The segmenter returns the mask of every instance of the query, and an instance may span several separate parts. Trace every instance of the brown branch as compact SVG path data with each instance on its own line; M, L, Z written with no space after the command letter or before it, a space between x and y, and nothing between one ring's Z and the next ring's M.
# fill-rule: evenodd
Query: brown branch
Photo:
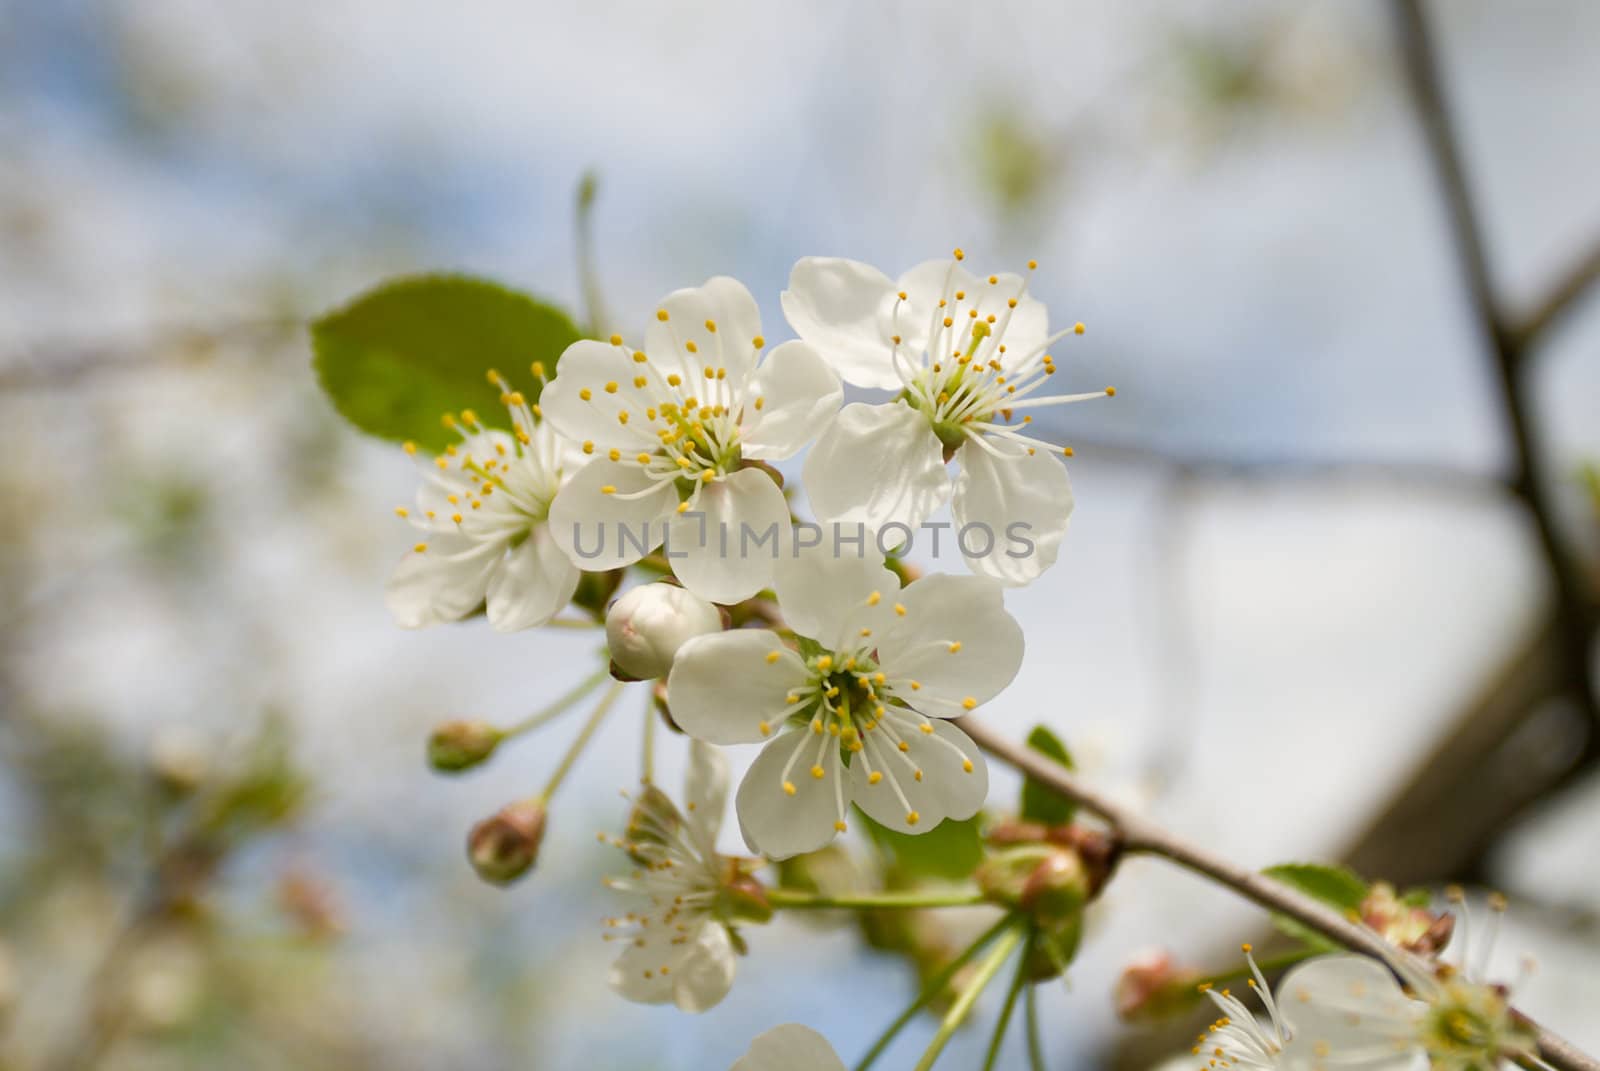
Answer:
M1540 463L1533 432L1533 416L1521 372L1531 337L1512 329L1497 299L1476 207L1444 91L1428 19L1422 0L1393 0L1405 76L1444 199L1452 237L1458 253L1472 311L1490 351L1501 388L1501 403L1512 441L1514 460L1513 491L1525 502L1535 524L1542 552L1552 578L1568 690L1583 709L1590 727L1584 751L1587 759L1600 755L1600 710L1590 673L1590 649L1595 617L1594 593L1564 547L1557 526L1553 481Z
M1064 767L1018 743L1009 740L970 716L960 722L967 734L981 749L1106 821L1121 838L1125 851L1158 856L1214 881L1266 909L1288 917L1348 949L1374 958L1393 968L1398 964L1427 974L1428 965L1385 941L1378 933L1349 920L1320 902L1260 873L1227 860L1132 813L1085 784ZM1600 1071L1600 1062L1520 1013L1516 1013L1536 1036L1541 1057L1558 1071Z
M1586 255L1570 266L1533 310L1517 325L1514 336L1519 347L1524 350L1531 350L1560 321L1573 312L1600 282L1600 242L1596 242Z

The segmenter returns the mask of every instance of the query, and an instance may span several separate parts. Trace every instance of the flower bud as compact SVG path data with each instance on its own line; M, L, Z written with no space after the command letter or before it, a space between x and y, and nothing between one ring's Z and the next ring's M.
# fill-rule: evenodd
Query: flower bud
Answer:
M534 798L515 802L504 807L493 816L476 824L469 834L467 845L469 861L480 878L492 884L505 885L515 881L533 866L544 834L547 814L543 801Z
M772 918L773 910L765 894L766 890L762 883L746 871L739 860L729 859L720 895L722 908L730 918L745 922L764 924Z
M1171 953L1163 948L1139 952L1125 967L1114 988L1115 1010L1122 1020L1132 1022L1150 1021L1184 1009L1193 1004L1198 996L1192 982L1193 972L1180 971Z
M503 731L482 720L453 720L437 726L430 735L427 745L428 764L436 771L450 773L460 772L473 768L489 758L503 739Z
M1077 853L1069 850L1056 850L1039 862L1024 883L1018 906L1031 913L1042 925L1080 916L1090 894L1090 881L1083 863Z
M722 615L712 604L673 584L657 582L635 587L613 603L606 616L606 634L614 669L634 680L646 680L664 677L670 669L676 652L688 639L722 630Z
M1036 869L1058 850L1050 845L1033 843L1014 846L993 853L982 863L974 874L974 880L982 892L992 901L1003 906L1020 908L1030 879Z
M1454 917L1447 913L1437 914L1412 898L1398 896L1393 886L1382 881L1372 885L1360 908L1361 919L1364 924L1379 933L1392 944L1420 955L1434 956L1447 945L1453 933Z

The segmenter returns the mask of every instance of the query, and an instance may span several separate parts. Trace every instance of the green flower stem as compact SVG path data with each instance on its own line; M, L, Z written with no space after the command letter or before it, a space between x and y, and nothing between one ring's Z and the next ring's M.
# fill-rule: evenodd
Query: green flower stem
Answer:
M925 985L920 995L880 1036L857 1065L856 1071L867 1071L905 1026L924 1008L942 993L956 974L999 934L1014 924L1014 916L1007 915L999 920L972 943Z
M981 891L967 889L948 891L917 891L847 894L834 896L781 888L773 888L766 891L766 898L773 909L810 910L846 909L851 910L890 909L916 909L973 906L991 903Z
M610 687L597 705L553 773L539 798L546 801L551 799L592 737L623 691L624 686L620 681Z
M644 711L644 721L641 750L641 782L646 784L653 783L656 727L658 719L653 695L647 693Z
M979 966L974 977L958 996L946 1014L929 1046L913 1071L930 1071L950 1038L964 1021L981 993L993 980L1005 962L1023 940L1022 926L1014 924L1000 937Z
M1036 998L1037 986L1027 986L1025 998L1025 1014L1028 1057L1031 1071L1047 1071L1043 1052Z
M994 1071L1007 1029L1013 1014L1019 996L1027 984L1031 955L1037 936L1036 931L1029 929L1022 956L1020 956L989 1046L983 1066L983 1071Z
M563 713L573 705L593 692L609 675L608 667L601 667L568 692L527 718L501 731L501 739L508 739L537 728Z

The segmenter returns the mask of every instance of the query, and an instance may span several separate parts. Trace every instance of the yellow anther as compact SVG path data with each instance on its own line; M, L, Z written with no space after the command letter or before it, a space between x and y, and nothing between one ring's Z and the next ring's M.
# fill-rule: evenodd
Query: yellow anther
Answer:
M409 510L404 507L396 507L395 512L396 516L403 519L409 517Z
M458 512L452 513L452 521L457 524L460 524L462 521L462 515Z
M920 814L916 811L913 810L908 813L906 817L906 821L908 825L915 825L919 823L920 819Z
M416 543L413 548L416 553L424 553L428 548L428 544L425 542Z
M405 453L414 456L417 452L418 448L416 443L412 441L406 441L402 447Z
M897 616L905 616L907 612L906 607L902 604L896 603L894 606L894 610Z
M715 380L715 369L709 366L704 369L704 377L708 380Z
M629 418L629 414L627 410L621 410L618 414L618 420L620 424L627 425Z
M877 606L881 600L881 592L877 591L873 591L869 596L867 600L867 606Z
M643 389L648 383L647 377L642 375L634 377L633 384L636 389Z
M647 465L650 461L651 455L645 452L641 452L636 455L636 461L641 465Z
M873 679L874 683L880 686L886 684L886 676L883 672L874 673Z
M794 784L788 780L783 783L783 791L789 796L794 796L797 790Z
M1080 335L1085 333L1086 328L1085 324L1081 322L1076 322L1073 329L1075 334Z
M868 777L869 785L875 785L881 782L883 775L881 771L872 771Z
M837 820L834 825L835 830L841 833L846 832L848 827L845 821L841 820Z
M676 373L672 373L668 375L667 380L670 386L675 387L680 386L682 382L681 377Z
M898 292L898 299L902 301L908 300L908 296L906 292L902 290Z
M680 514L688 512L691 503L684 501L679 504L676 511Z
M592 399L592 392L587 388L582 388L579 392L579 396L581 400L588 401Z
M970 773L974 772L974 763L969 759L964 759L963 764L963 769L965 773Z
M659 322L667 322L669 319L669 315L666 309L658 309L656 316Z
M932 735L934 731L930 723L924 722L919 726L919 730L925 735Z
M769 723L765 721L758 722L758 729L762 736L770 735L771 731L771 727Z
M951 641L948 645L948 651L953 654L959 652L962 648L962 643L959 641Z
M811 776L815 779L820 780L824 778L825 774L824 768L819 765L813 765L810 770Z
M635 351L633 354L633 359L635 363L644 364L648 362L648 356L642 351Z
M910 688L914 691L919 691L922 687L919 681L911 680L909 682Z
M477 425L480 423L475 411L470 409L464 409L461 414L461 418L463 422L470 426Z
M905 741L901 741L896 745L901 752L909 752L909 744Z
M947 328L951 327L953 324L953 318L946 316L943 321L943 326Z
M1075 455L1075 449L1069 446L1062 447L1062 456L1071 457Z
M1018 302L1016 298L1012 298L1007 301L1008 307L1013 309L1017 307Z
M716 475L715 471L711 469L706 469L701 471L700 478L703 483L708 483L715 479Z
M595 445L593 441L585 441L582 445L582 449L585 454L590 454L594 453Z
M609 394L616 394L619 388L619 384L615 381L608 381L604 386L604 390Z
M764 336L758 335L752 339L752 343L755 348L759 349L765 347L765 341Z
M959 247L953 250L953 256L958 261L964 260L965 255L963 250Z
M863 638L871 637L872 631L870 628L864 627L859 630L859 635Z
M777 662L781 656L781 651L775 650L768 653L766 657L766 662L769 664L773 664Z
M755 410L760 411L764 408L764 396L757 396L754 402L754 406Z
M619 346L622 344L622 337L618 334L612 334L609 340L612 345Z
M954 295L957 300L963 300L966 296L964 290L957 290Z
M542 361L535 361L530 364L530 369L533 375L541 380L545 378L545 370Z
M823 655L817 659L817 668L821 671L825 672L831 669L834 661L830 655Z
M692 339L685 344L686 350L690 353L698 353L698 346Z
M1037 267L1037 261L1030 259L1027 264L1028 270L1035 270Z
M435 464L439 469L444 470L448 468L448 462L446 458L441 456L435 458Z
M1117 392L1115 387L1109 385L1105 390L1106 397L1115 397Z
M610 495L616 493L616 487L613 485L603 485L600 489L601 494Z
M621 453L619 449L613 447L608 453L609 460L615 462L620 460Z
M923 770L919 768L914 771L913 777L915 781L919 783L923 781Z
M995 285L998 281L998 277L994 275L988 276L988 281L990 285Z

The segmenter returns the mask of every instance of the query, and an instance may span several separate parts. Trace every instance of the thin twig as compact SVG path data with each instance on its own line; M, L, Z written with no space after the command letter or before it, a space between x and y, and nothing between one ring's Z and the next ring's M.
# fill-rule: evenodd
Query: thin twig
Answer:
M1348 949L1364 954L1391 966L1426 972L1426 964L1392 945L1374 931L1349 920L1327 906L1259 872L1238 865L1180 837L1127 810L1085 784L1060 765L1021 744L1013 742L970 716L961 720L961 726L980 748L1104 820L1112 827L1127 852L1155 855L1206 877L1269 910L1292 919ZM1541 1057L1560 1071L1600 1071L1599 1061L1517 1012L1537 1037Z
M1544 298L1517 326L1514 335L1520 348L1529 349L1542 340L1557 323L1576 308L1600 283L1600 242L1596 242L1585 255L1567 269Z

